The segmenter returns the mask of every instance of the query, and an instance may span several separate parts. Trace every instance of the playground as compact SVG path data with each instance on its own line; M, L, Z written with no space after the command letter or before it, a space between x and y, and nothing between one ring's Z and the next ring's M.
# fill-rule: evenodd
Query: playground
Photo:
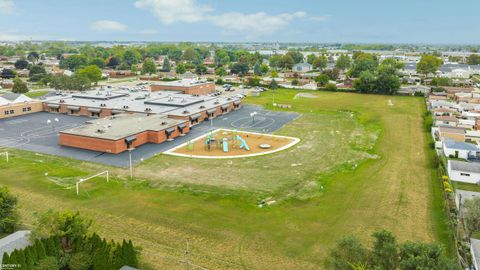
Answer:
M230 158L249 157L274 153L288 148L294 145L300 141L298 138L259 133L241 131L225 129L217 129L169 150L165 154L187 157L200 158Z

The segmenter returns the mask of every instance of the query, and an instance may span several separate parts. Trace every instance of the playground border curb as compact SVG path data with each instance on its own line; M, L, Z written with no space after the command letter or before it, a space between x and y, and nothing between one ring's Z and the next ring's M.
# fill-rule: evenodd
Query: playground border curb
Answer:
M256 132L242 131L238 131L241 132L248 133L256 135L266 135L279 138L284 138L294 140L286 145L277 149L261 153L250 154L233 156L207 156L191 155L178 153L174 153L174 151L187 145L188 142L183 143L164 152L163 154L175 156L191 158L210 159L227 159L242 158L260 156L271 154L282 151L291 147L295 145L301 141L299 138L287 136L268 134L260 133ZM223 128L219 128L212 131L210 131L190 141L195 142L201 139L206 137L210 132L227 131L234 132L239 130L235 130Z

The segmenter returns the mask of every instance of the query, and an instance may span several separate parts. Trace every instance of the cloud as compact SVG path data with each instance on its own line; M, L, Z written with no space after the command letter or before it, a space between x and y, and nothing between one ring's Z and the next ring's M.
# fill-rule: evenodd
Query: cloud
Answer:
M306 17L306 12L285 13L277 15L269 15L263 12L258 13L251 14L237 13L227 13L219 15L209 16L208 20L214 24L225 29L235 31L246 32L250 35L270 34L288 26L294 19L302 18Z
M224 29L248 33L249 36L273 33L289 25L294 19L307 17L306 13L302 11L291 13L285 13L276 15L272 15L262 12L248 14L236 12L231 12L219 14L215 14L215 10L209 6L200 4L195 0L137 0L134 4L137 8L149 10L164 24L171 24L177 22L191 23L198 22L209 22Z
M92 23L91 26L92 29L98 31L112 31L119 32L123 31L127 29L127 26L121 23L116 21L106 20L99 20Z
M329 19L331 17L328 15L323 15L321 16L314 16L310 18L311 20L319 22L323 22Z
M4 13L5 14L13 12L15 5L13 1L14 0L0 0L0 13Z
M139 32L139 33L143 35L154 35L158 33L158 31L154 29L144 29Z
M183 22L190 23L202 21L204 18L205 14L213 10L209 6L197 4L195 0L137 0L134 4L137 8L149 10L164 24L171 24L177 22Z

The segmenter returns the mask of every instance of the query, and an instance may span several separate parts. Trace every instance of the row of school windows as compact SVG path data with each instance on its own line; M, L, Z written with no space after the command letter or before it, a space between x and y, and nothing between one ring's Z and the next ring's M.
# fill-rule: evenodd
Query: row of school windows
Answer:
M15 114L15 110L5 110L4 113L4 115L11 115ZM24 107L26 108L22 108L22 112L29 112L31 111L31 107Z

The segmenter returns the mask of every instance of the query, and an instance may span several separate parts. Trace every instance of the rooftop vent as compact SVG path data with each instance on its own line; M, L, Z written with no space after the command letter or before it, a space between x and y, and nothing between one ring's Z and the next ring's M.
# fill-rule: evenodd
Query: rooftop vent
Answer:
M183 111L183 114L188 114L189 112L190 111L187 110Z
M203 109L206 107L203 105L202 105L198 108Z
M161 125L166 125L168 123L166 122L161 122Z
M128 105L124 105L123 107L124 109L128 109L130 107Z
M98 133L102 133L106 132L102 129L97 129L96 133L97 132Z

